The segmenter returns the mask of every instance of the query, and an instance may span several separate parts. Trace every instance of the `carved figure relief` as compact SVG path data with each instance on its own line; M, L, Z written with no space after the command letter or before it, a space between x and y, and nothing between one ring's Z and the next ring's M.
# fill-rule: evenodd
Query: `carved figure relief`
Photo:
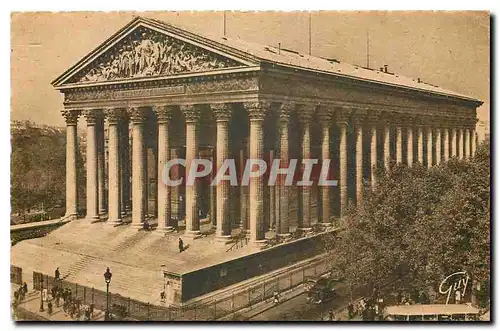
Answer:
M73 82L96 82L138 77L170 75L188 72L198 72L224 68L242 66L238 62L210 52L146 28L140 27L118 44L95 60L89 67L84 69L81 74L76 76Z

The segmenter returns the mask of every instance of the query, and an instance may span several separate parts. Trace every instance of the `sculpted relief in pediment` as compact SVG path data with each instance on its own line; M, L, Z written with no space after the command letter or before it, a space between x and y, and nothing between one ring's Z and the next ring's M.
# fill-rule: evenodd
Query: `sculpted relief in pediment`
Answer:
M241 66L242 64L195 46L146 28L140 27L126 37L91 63L73 78L71 82L75 83L108 81L138 77L159 76L164 76L192 72L199 72Z

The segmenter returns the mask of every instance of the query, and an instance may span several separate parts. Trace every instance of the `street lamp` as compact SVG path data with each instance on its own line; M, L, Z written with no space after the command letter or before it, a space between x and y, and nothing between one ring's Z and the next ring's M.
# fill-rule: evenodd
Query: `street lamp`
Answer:
M111 281L112 274L110 271L109 267L107 267L104 276L106 284L106 305L105 320L109 320L109 285Z
M44 311L43 294L43 285L41 285L40 290L40 303L39 312L43 312Z

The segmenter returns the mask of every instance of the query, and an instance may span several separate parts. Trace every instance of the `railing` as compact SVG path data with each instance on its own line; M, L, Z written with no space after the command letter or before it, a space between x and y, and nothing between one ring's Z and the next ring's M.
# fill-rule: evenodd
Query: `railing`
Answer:
M327 266L325 260L321 259L305 266L288 271L250 287L230 293L225 298L202 304L197 304L181 308L160 306L142 302L114 293L109 292L109 306L112 311L124 311L123 316L119 316L120 319L127 319L161 321L199 321L216 320L232 313L235 320L239 317L235 316L239 310L250 307L267 300L272 299L275 291L279 293L293 288L301 284L310 277L327 273ZM80 299L85 306L93 302L95 309L106 310L106 292L62 280L56 281L53 277L33 271L33 286L36 291L47 287L49 294L52 287L56 285L71 289L73 296Z
M13 283L20 285L24 284L23 283L22 274L22 268L12 265L10 267L10 282Z
M234 249L242 248L243 247L247 245L249 240L246 236L242 236L236 240L226 251L227 252L231 251Z

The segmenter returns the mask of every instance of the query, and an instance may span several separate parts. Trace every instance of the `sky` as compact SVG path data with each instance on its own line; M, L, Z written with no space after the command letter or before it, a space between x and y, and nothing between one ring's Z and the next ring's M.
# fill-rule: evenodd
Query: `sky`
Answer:
M387 63L391 72L424 80L429 83L477 98L486 103L478 115L480 119L489 119L490 87L490 19L488 12L341 12L324 11L311 13L311 55L337 59L352 64L367 65L367 40L369 40L369 67L378 68ZM49 83L138 15L158 19L206 36L218 37L223 35L223 12L64 12L58 13L40 12L35 13L14 13L11 17L11 119L16 120L29 120L42 124L64 126L64 120L60 112L63 107L63 97ZM254 42L291 49L304 53L309 52L309 12L226 12L226 36Z

